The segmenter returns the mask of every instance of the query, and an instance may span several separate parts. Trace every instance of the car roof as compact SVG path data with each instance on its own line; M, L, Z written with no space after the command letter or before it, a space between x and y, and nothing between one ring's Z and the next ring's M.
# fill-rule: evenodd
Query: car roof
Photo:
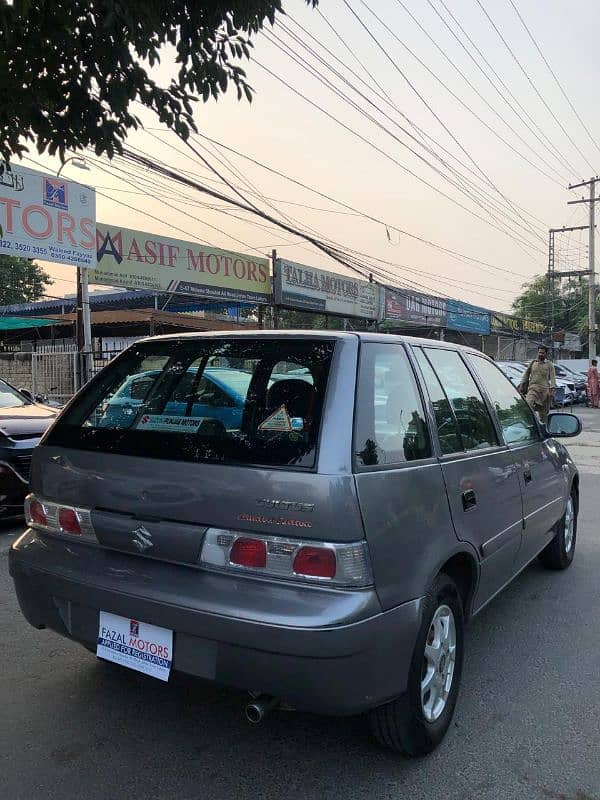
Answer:
M430 339L405 335L371 332L358 332L290 329L282 330L267 329L263 330L239 331L221 331L178 333L149 337L139 341L146 342L168 340L177 340L229 339L290 339L309 338L329 340L356 341L383 343L402 343L419 346L433 346L450 350L459 350L489 357L475 348L441 340Z

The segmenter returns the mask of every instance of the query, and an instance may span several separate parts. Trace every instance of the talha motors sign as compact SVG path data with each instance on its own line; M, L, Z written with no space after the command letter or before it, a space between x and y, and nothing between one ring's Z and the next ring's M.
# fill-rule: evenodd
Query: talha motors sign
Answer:
M98 223L96 230L97 267L89 272L89 283L187 294L219 300L259 303L270 303L271 291L268 260L150 233Z
M350 276L329 272L278 258L275 265L274 284L276 304L290 308L323 313L374 320L379 318L380 295L378 284L358 280Z
M13 164L9 168L0 162L0 253L31 259L37 258L53 262L82 267L93 267L96 262L95 231L95 190L87 186Z

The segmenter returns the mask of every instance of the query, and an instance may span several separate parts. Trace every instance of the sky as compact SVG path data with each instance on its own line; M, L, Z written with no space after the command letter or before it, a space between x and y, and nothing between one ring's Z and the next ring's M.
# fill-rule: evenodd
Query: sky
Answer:
M279 16L274 28L255 37L251 61L242 64L255 93L253 103L237 100L235 92L196 106L195 119L201 136L192 143L217 169L270 214L292 218L296 226L366 255L381 272L379 278L396 285L460 299L500 311L507 310L525 282L546 270L548 228L587 224L588 205L566 205L587 190L568 191L567 186L600 173L600 106L596 100L600 69L596 39L600 23L600 4L585 0L322 0L316 11L300 0L282 0L287 16ZM97 221L204 243L240 252L269 255L274 247L281 258L345 273L349 271L302 240L244 213L221 207L203 195L121 162L86 154L87 172L66 164L64 176L97 187ZM146 130L130 133L127 145L231 195L231 191L176 137L162 128L154 116L138 106ZM560 269L587 268L587 236L585 232L557 236L557 256ZM47 265L55 282L47 293L61 296L75 291L75 270L67 266ZM326 199L221 148L224 144L344 204ZM166 85L175 70L173 52L166 49L155 78ZM573 111L516 14L516 7L580 118ZM32 151L29 157L49 171L56 171L61 162ZM353 106L329 90L326 79L352 99ZM306 59L313 73L301 67L300 58Z

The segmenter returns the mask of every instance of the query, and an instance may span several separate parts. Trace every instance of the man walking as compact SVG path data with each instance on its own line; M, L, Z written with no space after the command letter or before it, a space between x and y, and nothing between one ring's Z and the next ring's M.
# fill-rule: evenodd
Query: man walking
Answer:
M525 373L519 386L519 391L524 394L529 405L539 416L543 423L547 422L550 408L556 389L556 382L554 365L548 360L548 349L544 346L539 346L537 359L531 362Z

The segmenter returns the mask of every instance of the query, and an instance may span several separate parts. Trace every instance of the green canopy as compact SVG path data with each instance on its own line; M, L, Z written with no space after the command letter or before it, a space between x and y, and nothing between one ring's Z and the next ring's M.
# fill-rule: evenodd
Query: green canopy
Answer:
M29 317L7 316L0 316L0 331L42 327L45 326L56 324L55 320L44 319Z

